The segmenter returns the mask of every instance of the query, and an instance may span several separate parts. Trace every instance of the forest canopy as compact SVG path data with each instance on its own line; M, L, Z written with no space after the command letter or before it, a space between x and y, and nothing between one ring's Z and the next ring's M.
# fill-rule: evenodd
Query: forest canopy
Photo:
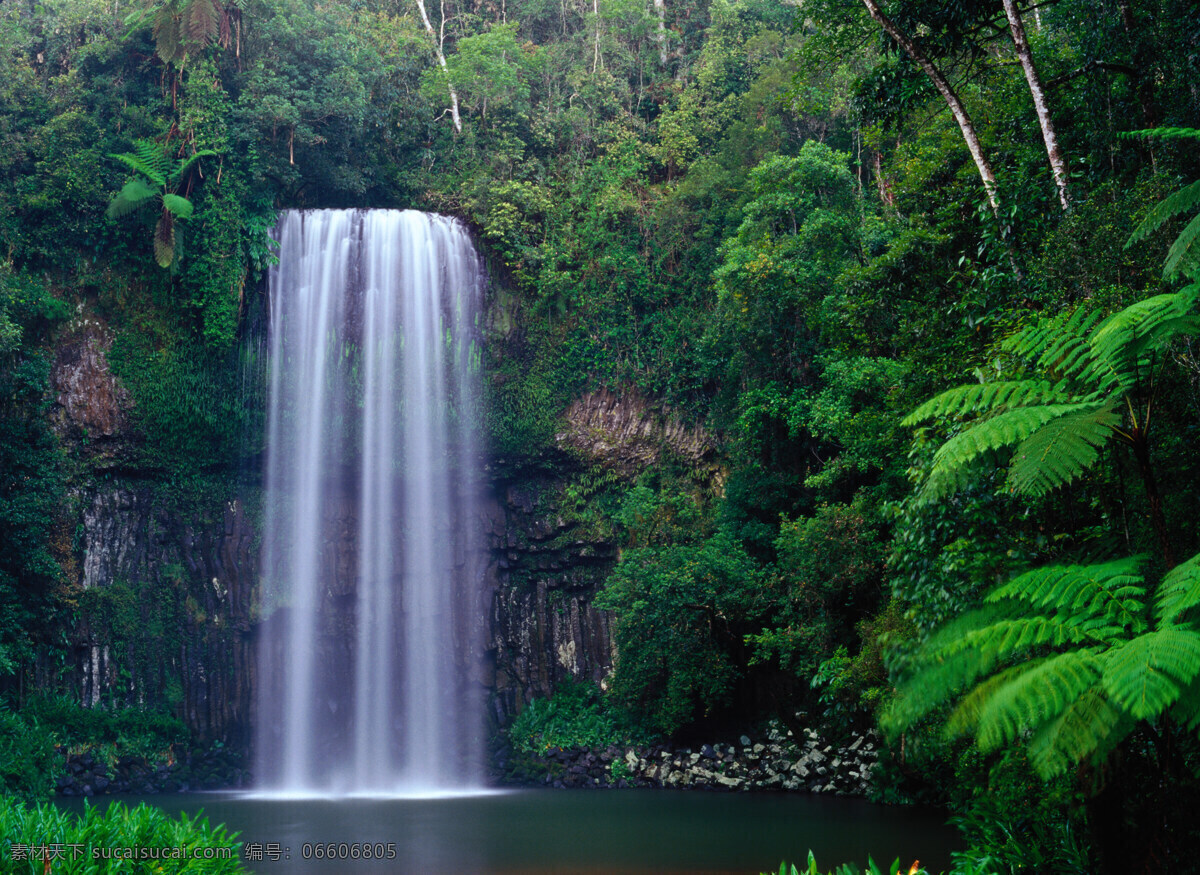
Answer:
M456 215L473 229L491 276L486 376L488 448L504 477L552 467L572 484L573 513L622 549L598 603L612 613L618 660L606 700L641 731L679 737L771 717L819 721L836 733L882 725L891 739L879 795L952 805L980 856L999 848L999 799L1041 822L1028 836L1050 871L1069 859L1113 872L1178 857L1194 841L1200 746L1199 478L1200 368L1196 306L1200 244L1200 21L1190 0L1001 0L445 0L5 0L0 12L0 669L15 680L61 643L82 602L74 580L68 481L86 476L49 423L54 338L79 318L99 318L116 333L109 361L131 396L142 443L124 464L170 484L182 501L250 469L262 452L261 408L242 394L263 323L263 278L274 257L268 234L281 208L403 206ZM635 398L704 432L719 456L705 471L669 455L644 471L599 472L555 443L570 402L600 389Z

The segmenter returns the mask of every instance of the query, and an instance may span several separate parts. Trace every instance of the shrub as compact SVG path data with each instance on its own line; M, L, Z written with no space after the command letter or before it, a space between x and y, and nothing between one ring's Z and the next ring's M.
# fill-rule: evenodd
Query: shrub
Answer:
M535 699L518 715L509 728L509 737L514 750L526 754L541 754L553 748L601 747L629 742L637 734L605 701L596 685L583 681L567 680L558 687L551 698Z
M50 732L37 720L0 707L0 790L4 795L29 800L48 798L53 789L54 741Z

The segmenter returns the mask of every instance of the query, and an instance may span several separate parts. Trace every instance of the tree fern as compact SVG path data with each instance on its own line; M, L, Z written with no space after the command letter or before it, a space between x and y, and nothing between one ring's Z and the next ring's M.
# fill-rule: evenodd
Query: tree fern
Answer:
M1166 198L1152 209L1134 231L1126 243L1127 248L1149 236L1174 217L1200 208L1200 180L1189 184ZM1190 276L1200 271L1200 215L1196 215L1185 227L1172 244L1164 265L1164 277ZM1130 136L1145 136L1166 139L1200 139L1200 129L1184 128L1158 128L1134 132Z
M885 727L899 732L945 704L956 703L947 721L948 734L972 734L984 750L1024 742L1037 769L1047 778L1085 760L1103 757L1140 721L1156 721L1168 715L1193 728L1200 723L1200 627L1191 611L1200 605L1200 559L1199 555L1173 569L1163 580L1157 600L1151 600L1136 557L1092 565L1052 566L1028 571L989 593L986 607L968 614L931 636L908 660L908 672L883 720Z
M128 181L109 205L107 215L111 218L123 218L155 203L160 207L158 219L153 234L153 248L156 262L165 269L177 261L181 250L179 220L189 219L194 211L191 201L176 192L190 170L202 158L216 156L212 150L201 150L183 159L170 159L159 144L149 140L135 141L134 152L115 154L109 156L142 175Z
M1180 291L1147 298L1108 316L1085 308L1046 317L1008 336L1000 349L1025 365L1028 377L961 386L947 390L916 408L902 423L911 427L927 421L966 418L968 422L938 449L917 499L923 503L940 500L969 484L982 464L1007 466L1006 490L1018 495L1036 497L1073 482L1097 462L1105 445L1114 439L1129 446L1143 459L1148 447L1148 407L1154 392L1155 358L1167 343L1200 332L1200 317L1195 312L1200 286L1199 282ZM1161 520L1155 519L1155 531L1164 531Z
M1086 408L1053 418L1035 431L1018 446L1009 468L1007 483L1011 491L1020 494L1040 494L1070 482L1082 471L1092 466L1120 420L1120 416L1106 405L1099 408Z

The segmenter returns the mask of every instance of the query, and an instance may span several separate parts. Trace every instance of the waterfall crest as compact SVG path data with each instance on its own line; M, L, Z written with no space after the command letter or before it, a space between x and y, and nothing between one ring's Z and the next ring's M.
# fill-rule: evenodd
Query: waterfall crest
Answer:
M275 231L280 257L270 276L270 380L256 742L257 777L261 790L289 793L425 794L469 789L481 783L482 716L474 634L482 626L478 596L482 557L477 494L481 470L475 430L482 275L468 232L454 219L411 211L285 211Z

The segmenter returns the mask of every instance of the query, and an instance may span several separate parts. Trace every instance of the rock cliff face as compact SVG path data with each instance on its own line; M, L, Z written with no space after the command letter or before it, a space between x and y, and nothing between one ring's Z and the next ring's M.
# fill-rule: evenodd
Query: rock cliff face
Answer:
M83 702L94 704L104 700L174 703L201 737L245 748L255 719L256 631L266 621L259 588L260 497L256 470L222 495L210 496L205 507L182 510L155 481L155 473L138 471L131 449L137 445L132 401L106 362L114 338L104 322L82 313L60 335L51 377L57 401L50 416L76 471L70 506L74 521L81 621L72 633L75 685ZM556 460L532 473L508 470L484 483L479 528L488 550L484 566L464 583L479 632L471 637L482 650L477 685L486 691L492 728L506 725L532 697L548 695L565 676L602 681L614 665L609 615L593 606L595 597L618 556L609 531L569 512L568 484L573 471L601 469L626 481L669 455L718 480L711 437L636 394L604 391L582 396L565 411ZM351 634L355 549L345 538L353 528L351 501L328 502L325 549L330 602L342 605L324 644L330 659L346 661L345 634Z
M128 412L132 406L129 395L118 379L109 370L107 355L112 346L113 334L101 319L81 311L61 335L56 346L51 378L56 401L52 417L54 428L60 437L84 447L93 455L102 448L108 449L119 442L128 427Z
M611 671L613 655L608 615L593 606L595 595L616 558L616 546L591 532L582 522L568 521L560 511L564 483L546 476L503 485L498 491L497 514L491 535L493 595L490 621L489 676L486 681L493 692L493 720L503 726L534 696L547 696L558 682L568 676L599 681Z
M256 527L242 500L231 499L208 515L181 518L148 484L128 481L88 487L80 491L81 622L74 631L73 646L81 700L92 705L111 697L141 703L171 703L181 707L185 721L204 739L242 745L247 741L254 679L253 626L258 564Z
M617 395L606 389L584 395L570 405L564 417L564 428L556 436L557 445L595 464L599 464L626 477L631 477L660 462L663 456L669 454L687 463L698 472L713 476L718 474L714 443L710 435L700 426L688 426L676 412L650 402L634 389Z

